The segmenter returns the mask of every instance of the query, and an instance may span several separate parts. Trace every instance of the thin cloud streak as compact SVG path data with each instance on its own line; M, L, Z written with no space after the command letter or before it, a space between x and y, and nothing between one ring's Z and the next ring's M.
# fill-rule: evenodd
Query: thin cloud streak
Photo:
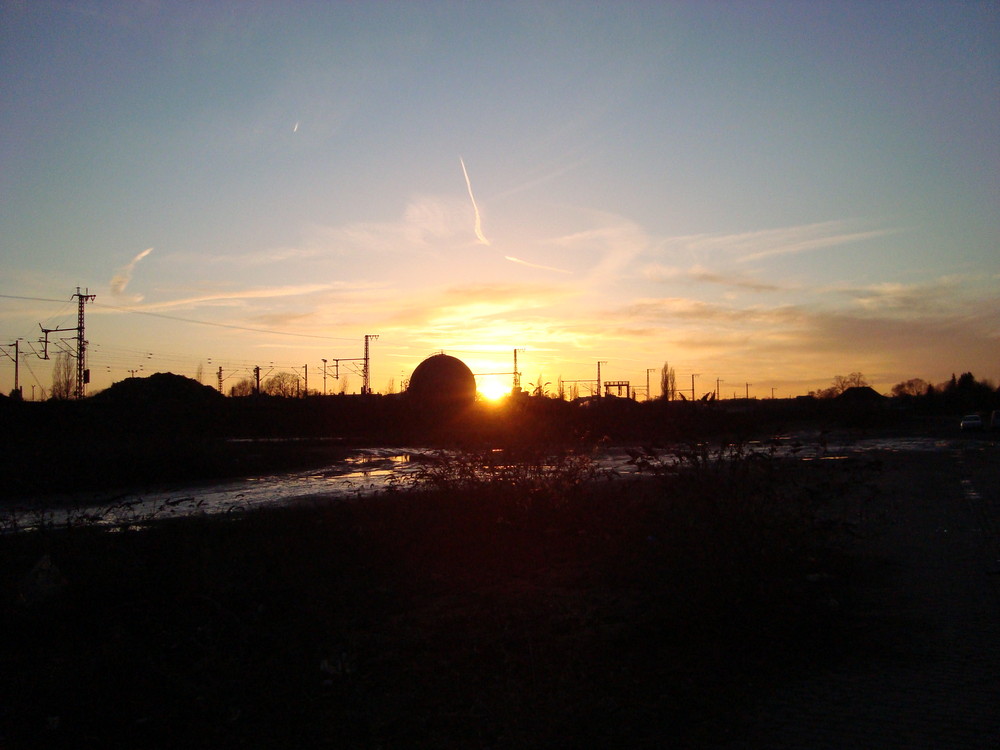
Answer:
M852 228L853 222L846 220L833 220L809 224L728 234L706 234L684 235L666 238L662 244L664 249L675 251L680 248L699 255L710 254L714 256L721 254L735 256L736 262L749 262L776 256L793 254L857 243L898 233L900 230L893 228L859 231Z
M500 200L534 188L554 180L590 161L590 157L586 157L556 168L547 173L511 188L495 196L493 200Z
M273 299L312 294L337 288L336 284L310 284L306 285L252 289L228 292L219 292L146 305L142 305L141 311L151 311L189 307L193 307L213 303L240 302L253 299Z
M701 266L697 265L689 269L684 269L653 264L643 269L643 276L649 280L662 283L677 280L682 280L713 284L737 288L760 293L790 291L794 287L763 282L738 274L722 274L711 271Z
M151 247L140 252L125 266L118 271L113 277L110 283L110 290L113 295L118 296L124 294L138 263L152 252L153 248ZM143 299L142 295L132 295L132 302L138 302Z
M481 244L489 246L490 242L483 233L481 223L481 216L473 192L470 179L463 160L460 155L460 162L465 179L469 195L474 211L475 221L474 230L478 240Z
M855 243L892 234L896 230L875 230L864 232L848 233L793 242L782 247L778 247L744 256L738 259L738 262L747 262L775 256L792 254Z
M543 270L551 271L563 274L572 274L572 271L551 266L533 263L511 256L504 256L508 261L528 267Z

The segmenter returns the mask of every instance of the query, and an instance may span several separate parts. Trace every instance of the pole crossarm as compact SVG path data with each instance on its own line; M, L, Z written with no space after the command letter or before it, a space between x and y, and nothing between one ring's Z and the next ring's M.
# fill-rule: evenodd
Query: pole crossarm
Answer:
M621 397L623 388L627 398L630 393L630 381L606 381L604 384L604 392L606 396L610 394L611 390L615 389L617 396Z
M39 324L41 330L44 335L44 338L39 340L39 343L43 345L43 351L42 355L39 355L40 358L46 360L50 359L48 352L49 339L48 334L56 332L75 332L79 329L75 327L71 328L56 328L46 329Z
M594 389L594 384L598 382L593 379L574 379L570 380L563 380L562 382L565 384L577 384L581 383L586 385L590 389ZM592 394L595 391L591 390Z
M88 343L85 337L85 304L94 300L97 295L79 291L81 287L77 287L76 292L71 296L78 300L78 315L76 327L68 328L57 327L48 329L38 324L45 338L39 341L43 346L43 352L42 359L49 359L48 352L49 334L56 332L76 332L76 349L77 369L74 387L74 397L81 400L84 396L90 373L86 366L86 350Z

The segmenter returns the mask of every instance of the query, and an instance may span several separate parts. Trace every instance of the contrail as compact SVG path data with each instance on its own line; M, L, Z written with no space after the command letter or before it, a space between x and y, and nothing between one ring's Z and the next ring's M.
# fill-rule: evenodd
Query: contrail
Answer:
M145 257L152 252L153 248L151 247L139 253L124 267L115 274L110 283L111 292L115 295L119 295L124 293L130 281L136 265Z
M539 264L531 263L512 256L504 256L507 261L533 268L567 274L571 274L572 271Z
M481 226L481 219L479 210L475 200L470 181L464 161L460 155L460 162L467 186L474 211L475 219L475 223L474 230L479 242L484 245L489 246L491 243L483 234Z

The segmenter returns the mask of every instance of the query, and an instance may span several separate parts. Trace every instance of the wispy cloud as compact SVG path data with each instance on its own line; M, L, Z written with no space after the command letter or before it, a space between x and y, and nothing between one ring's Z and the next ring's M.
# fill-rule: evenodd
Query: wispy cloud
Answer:
M725 234L702 234L678 236L666 238L661 245L664 250L675 252L679 249L687 250L697 257L714 257L724 255L739 262L748 262L781 255L795 254L857 243L890 235L900 230L889 228L859 231L855 222L847 220L833 220L822 222L786 227Z
M563 274L572 274L572 271L551 266L533 263L528 262L512 256L506 255L505 259L514 263L523 265L527 267L556 272Z
M130 282L136 266L140 261L151 253L154 248L148 248L138 253L127 265L120 269L112 278L110 284L111 293L116 297L124 294ZM132 295L129 301L138 302L143 299L143 295Z
M618 278L640 255L649 250L651 244L648 235L639 225L620 216L603 212L594 212L591 221L597 225L590 228L564 235L551 240L551 244L572 255L587 267L587 282L592 283L602 283Z
M293 244L239 252L215 252L207 254L173 253L171 257L176 262L217 265L261 266L294 262L379 256L410 257L416 255L436 257L467 244L463 236L467 226L467 204L457 197L429 195L414 195L407 201L400 216L394 220L378 222L360 221L336 225L311 224L303 228L300 239Z
M336 284L306 284L304 285L271 287L226 291L222 291L145 305L141 307L141 311L152 311L182 308L189 308L208 305L240 304L247 300L273 299L309 295L337 288Z
M887 229L862 232L837 233L827 236L820 236L779 243L774 247L745 255L737 260L741 262L747 262L780 255L794 254L827 248L831 248L864 241L889 235L896 231Z
M504 191L498 195L494 196L494 200L500 200L511 196L534 188L554 180L586 163L591 157L588 156L575 161L556 166L545 173L538 176L529 177L528 180L516 186Z
M759 281L752 277L742 274L724 273L718 273L698 265L685 269L655 264L643 268L643 276L652 281L663 282L681 280L720 285L756 292L773 292L786 291L792 287Z
M981 277L962 275L948 275L916 283L880 282L861 286L841 284L831 285L818 290L847 300L853 310L862 314L875 314L895 317L916 319L931 316L951 316L961 313L971 313L984 309L1000 310L1000 297L989 282Z
M418 327L430 324L453 323L466 329L485 320L498 316L538 309L558 303L573 293L564 287L535 284L497 284L483 283L447 287L443 289L432 289L415 296L401 299L387 311L383 319L387 324L408 327Z
M490 241L485 236L482 230L481 217L479 209L474 196L470 179L464 161L460 155L460 162L463 173L474 212L474 231L479 242L484 245L491 245Z

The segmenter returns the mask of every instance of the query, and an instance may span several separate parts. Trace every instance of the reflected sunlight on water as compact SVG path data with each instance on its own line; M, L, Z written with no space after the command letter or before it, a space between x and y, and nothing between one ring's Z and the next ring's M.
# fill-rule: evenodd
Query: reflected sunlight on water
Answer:
M368 496L391 488L402 489L412 486L416 475L445 451L399 447L360 449L354 454L329 465L307 471L248 476L244 479L176 488L114 494L88 493L38 498L30 510L23 505L0 511L0 531L26 531L43 525L94 524L120 528L160 519L203 514L235 513L260 507L306 502L319 503ZM953 447L957 441L926 437L872 438L835 442L828 442L814 435L782 436L766 441L750 441L739 447L742 452L804 460L836 460L858 452L877 451L941 451ZM636 474L635 450L624 446L607 448L594 456L595 467L623 475ZM677 445L658 451L658 461L665 465L680 462L679 456L692 449L690 445Z

